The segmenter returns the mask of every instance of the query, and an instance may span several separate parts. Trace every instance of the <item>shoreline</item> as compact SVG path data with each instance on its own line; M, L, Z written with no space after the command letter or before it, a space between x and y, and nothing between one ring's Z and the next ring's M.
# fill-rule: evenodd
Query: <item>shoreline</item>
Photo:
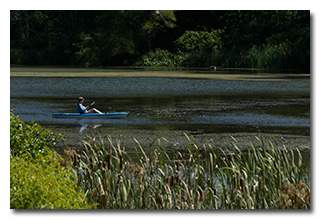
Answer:
M116 147L119 141L121 147L125 147L127 151L132 152L138 145L135 140L136 139L142 147L146 150L150 149L158 144L169 152L174 151L186 152L190 143L185 135L186 134L190 139L195 141L201 147L207 142L214 147L220 147L224 149L228 146L231 147L234 142L241 150L245 151L250 148L249 144L252 143L258 147L260 143L259 139L261 135L257 132L252 132L217 133L195 134L187 130L161 131L155 130L133 129L117 129L101 127L95 129L91 128L81 134L74 131L74 128L49 127L51 131L62 133L67 138L64 142L57 146L56 150L62 152L67 146L76 150L81 150L81 140L90 140L90 137L99 140L99 136L101 136L105 144L108 144L108 137L111 137L112 142ZM310 151L311 145L311 137L307 136L291 134L271 133L261 133L264 143L271 141L274 144L273 136L276 141L279 148L284 146L288 149L292 149L297 147L302 150L306 150Z
M194 68L170 71L162 70L161 68L157 69L147 69L143 70L143 68L112 68L106 69L88 68L45 68L41 67L37 68L28 67L24 68L20 67L10 67L10 77L84 77L151 77L174 78L192 78L201 79L224 80L234 80L257 81L288 81L300 78L310 77L310 73L272 73L262 70L258 73L246 72L246 70L239 69L239 72L235 71L235 73L225 72L230 70L228 69L219 69L215 71L206 70L205 68Z

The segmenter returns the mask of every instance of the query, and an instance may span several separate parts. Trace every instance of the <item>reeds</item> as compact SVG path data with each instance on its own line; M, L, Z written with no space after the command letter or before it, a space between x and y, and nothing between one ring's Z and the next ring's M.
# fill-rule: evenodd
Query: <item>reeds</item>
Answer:
M246 55L241 57L241 64L249 68L253 68L274 69L282 69L295 68L296 65L294 63L290 62L290 58L292 57L292 49L289 45L287 41L277 45L273 45L267 44L268 45L257 46L255 45L248 50Z
M84 150L77 158L75 169L78 174L79 184L84 190L87 197L93 207L104 209L245 209L310 208L310 198L309 177L302 164L302 156L299 149L289 150L284 147L277 146L276 141L266 143L259 137L260 143L258 147L250 142L248 151L242 151L235 143L227 144L225 148L216 148L207 141L201 146L186 135L189 142L187 153L176 152L168 153L159 144L155 143L154 149L147 154L137 140L136 156L131 158L118 140L115 144L109 136L107 143L100 136L98 140L94 138L83 142ZM296 195L304 195L299 197L299 205L293 202L293 195L289 189L293 189L295 187Z

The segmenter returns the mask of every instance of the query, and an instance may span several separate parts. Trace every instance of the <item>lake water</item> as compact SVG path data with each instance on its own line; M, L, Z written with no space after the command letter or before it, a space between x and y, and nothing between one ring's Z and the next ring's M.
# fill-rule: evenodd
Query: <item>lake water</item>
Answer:
M210 79L181 77L177 78L171 77L86 77L10 77L10 87L11 105L15 110L15 114L19 114L24 121L35 121L48 127L63 127L75 132L83 132L88 127L97 125L98 129L109 128L122 129L124 133L128 129L133 130L137 129L157 131L165 130L174 131L189 131L194 134L255 132L259 129L264 132L294 134L310 136L310 77L283 77L279 80L261 81ZM100 120L89 121L73 119L58 119L52 118L52 113L76 112L76 103L79 96L86 97L85 105L95 101L95 108L105 112L130 112L127 119ZM231 72L223 71L219 73L227 75Z

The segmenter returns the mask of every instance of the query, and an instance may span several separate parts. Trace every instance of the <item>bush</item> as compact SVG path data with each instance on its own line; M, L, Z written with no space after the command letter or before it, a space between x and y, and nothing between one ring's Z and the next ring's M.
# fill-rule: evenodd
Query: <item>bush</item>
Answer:
M37 159L31 161L29 157L21 157L17 158L11 156L10 167L10 209L71 209L90 208L90 206L86 204L85 196L82 189L76 185L77 179L71 167L61 167L57 156L52 150L48 155L42 156L38 156Z
M48 129L44 129L38 124L34 122L28 124L22 121L19 116L15 116L11 110L10 115L10 154L14 156L21 156L25 154L32 158L36 158L39 154L43 155L47 154L49 149L53 147L57 144L58 140L64 137L60 134L56 134Z
M174 67L178 67L182 66L183 60L184 62L184 58L182 55L178 54L177 55L175 54L170 53L168 50L164 50L157 48L154 52L152 51L147 53L140 58L134 65L137 66L157 66Z
M11 209L66 209L91 208L86 203L85 196L82 189L77 186L77 178L71 167L65 167L61 166L62 159L52 148L57 142L62 135L53 133L49 130L43 128L35 122L28 124L20 120L19 116L15 116L11 110L10 115L10 205Z

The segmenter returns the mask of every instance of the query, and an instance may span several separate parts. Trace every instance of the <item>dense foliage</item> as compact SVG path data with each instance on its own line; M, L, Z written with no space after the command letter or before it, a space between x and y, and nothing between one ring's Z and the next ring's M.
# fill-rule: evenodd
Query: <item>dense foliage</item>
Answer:
M70 65L93 66L136 65L157 66L199 66L246 67L294 69L310 70L310 11L174 11L137 11L133 10L123 11L10 11L10 27L11 31L10 42L11 48L10 52L11 64L40 65Z
M48 129L44 129L38 124L34 122L30 123L31 124L26 123L20 119L20 117L13 114L13 110L10 113L10 154L13 156L26 155L31 158L35 158L41 155L46 155L57 143L59 138L62 138L62 135L54 133Z
M22 121L11 112L10 119L10 208L15 209L69 209L90 208L86 202L86 198L81 187L77 187L77 177L71 167L66 165L63 160L52 148L57 142L61 134L54 134L49 130L43 128L39 125L35 123L28 124Z
M90 208L90 206L86 204L86 198L81 187L76 186L77 178L71 167L65 167L61 166L59 160L57 160L55 153L52 151L46 155L40 156L35 160L31 160L27 156L23 157L11 157L10 164L10 209L73 209Z

